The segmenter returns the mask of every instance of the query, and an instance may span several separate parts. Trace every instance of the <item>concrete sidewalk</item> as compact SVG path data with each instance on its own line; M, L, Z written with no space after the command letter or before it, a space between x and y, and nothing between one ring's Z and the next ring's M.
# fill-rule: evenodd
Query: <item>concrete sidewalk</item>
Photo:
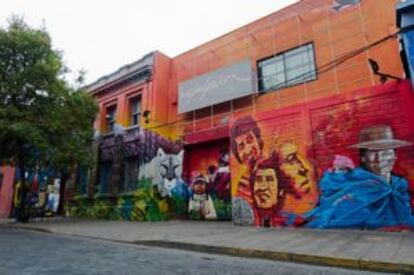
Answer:
M156 246L177 248L210 253L217 253L238 256L260 258L348 268L364 270L392 272L407 274L414 274L414 232L393 233L385 232L349 230L314 230L286 228L282 229L274 229L234 226L230 222L174 221L153 223L149 222L105 221L77 220L71 219L38 222L5 224L3 226L77 236Z

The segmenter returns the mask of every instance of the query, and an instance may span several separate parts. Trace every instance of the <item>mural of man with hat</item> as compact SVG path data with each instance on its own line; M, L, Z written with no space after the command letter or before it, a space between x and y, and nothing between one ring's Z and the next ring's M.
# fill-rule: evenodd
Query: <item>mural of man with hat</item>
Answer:
M408 142L394 138L392 128L387 125L373 125L360 130L358 143L349 147L360 149L360 166L347 173L326 172L320 182L320 199L319 206L305 215L305 218L309 220L308 227L321 228L351 228L384 229L401 229L414 228L414 222L409 201L410 199L407 191L408 183L404 178L394 175L392 171L396 161L396 148L412 145Z
M359 136L359 143L350 146L350 148L356 148L360 149L360 156L361 166L367 170L379 176L382 176L387 182L391 183L392 177L391 173L396 161L396 156L395 149L400 147L409 146L411 143L398 139L394 139L391 127L386 125L376 125L378 126L373 126L362 129Z

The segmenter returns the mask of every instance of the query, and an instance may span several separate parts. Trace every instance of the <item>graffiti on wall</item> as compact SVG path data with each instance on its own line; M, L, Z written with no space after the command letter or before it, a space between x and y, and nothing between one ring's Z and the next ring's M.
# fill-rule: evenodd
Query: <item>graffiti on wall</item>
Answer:
M231 157L233 208L233 221L238 224L246 224L271 227L282 226L301 226L313 228L356 228L390 230L399 230L407 228L414 228L414 220L410 192L413 185L413 174L414 170L412 136L408 130L407 121L404 117L409 114L401 112L403 103L392 93L386 93L352 101L340 101L336 104L319 102L312 109L312 105L281 112L273 111L252 116L235 117L231 125ZM380 104L385 110L368 111Z
M183 219L187 217L188 200L191 192L182 176L182 169L184 152L180 144L172 142L153 132L137 128L136 132L125 133L118 133L123 137L112 137L101 142L101 161L98 170L100 174L95 189L94 199L85 196L81 196L71 202L68 206L72 215L81 217L131 220L142 221L157 221L173 219Z
M376 228L402 226L414 226L414 220L411 214L410 199L407 189L409 185L405 179L392 174L396 159L396 149L411 145L403 140L395 139L391 127L387 125L375 125L361 129L358 143L349 147L359 149L361 164L355 168L353 161L347 156L336 155L332 168L325 172L318 185L313 174L314 169L294 141L284 142L275 147L267 147L267 155L265 151L265 141L269 141L262 134L258 123L251 117L245 117L235 121L232 128L232 151L235 162L234 168L239 172L235 178L237 187L234 191L233 216L235 223L263 226L304 225L308 227L328 228L349 227ZM264 121L262 127L273 127Z
M269 131L263 132L253 117L249 116L235 120L231 131L232 141L232 152L235 160L232 169L242 173L234 173L234 183L233 195L235 199L233 206L233 213L236 223L249 224L254 224L262 226L276 226L286 224L289 217L282 214L285 212L293 214L302 214L314 207L317 201L317 189L312 165L303 157L295 140L281 137L292 131L281 133L271 122L266 124L276 132L280 133L280 137L269 135ZM284 125L284 129L290 129L290 125ZM248 215L242 213L249 208ZM296 123L292 119L289 124Z
M391 127L387 125L374 125L361 129L359 136L359 142L349 147L359 149L360 166L353 169L353 164L349 159L336 157L332 170L325 173L319 184L321 190L319 206L306 215L308 222L307 226L316 228L347 227L353 228L360 227L371 229L391 227L414 227L414 221L410 205L410 198L407 191L408 187L407 180L392 173L397 158L396 149L411 145L409 142L395 138Z
M190 188L191 192L188 210L190 219L231 220L231 207L230 184L231 179L230 175L229 162L230 157L228 149L227 141L223 144L211 144L197 150L191 152L189 168L191 181Z

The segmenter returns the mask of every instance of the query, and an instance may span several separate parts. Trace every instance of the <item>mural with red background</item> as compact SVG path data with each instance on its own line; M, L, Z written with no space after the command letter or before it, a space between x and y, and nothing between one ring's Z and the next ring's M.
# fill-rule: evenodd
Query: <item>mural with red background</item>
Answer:
M230 176L229 163L229 139L221 139L216 141L187 146L185 149L186 153L185 158L186 175L184 175L192 191L189 200L189 219L206 219L231 220Z
M245 116L234 117L231 122L231 158L233 209L233 221L239 224L254 224L260 226L282 226L291 225L324 228L348 228L397 229L410 227L414 225L411 209L414 205L414 148L412 144L414 140L414 94L408 82L401 81L363 89L288 108Z

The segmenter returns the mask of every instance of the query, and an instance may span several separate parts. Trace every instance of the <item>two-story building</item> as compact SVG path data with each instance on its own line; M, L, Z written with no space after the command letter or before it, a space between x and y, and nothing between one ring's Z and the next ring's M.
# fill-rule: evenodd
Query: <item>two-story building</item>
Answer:
M137 220L161 220L171 218L218 219L228 220L232 216L235 223L263 226L308 225L315 227L342 227L375 228L386 226L405 226L411 223L410 195L414 192L414 160L413 156L414 100L410 83L403 80L404 72L399 50L398 29L396 25L395 0L360 1L318 0L303 0L172 58L155 52L90 85L88 89L99 100L100 114L96 122L98 151L96 178L89 193L98 193L92 205L77 199L79 215ZM394 178L391 171L402 176Z

